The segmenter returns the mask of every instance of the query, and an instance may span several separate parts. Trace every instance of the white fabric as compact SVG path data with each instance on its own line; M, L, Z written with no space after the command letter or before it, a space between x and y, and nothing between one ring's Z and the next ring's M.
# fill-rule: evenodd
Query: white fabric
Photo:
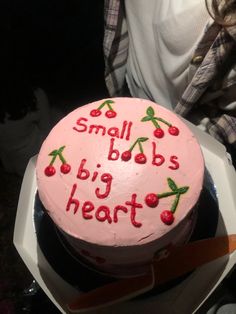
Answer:
M195 47L202 33L209 16L206 9L204 0L150 0L146 1L142 0L126 0L125 5L129 36L130 40L126 79L132 96L137 97L151 99L164 106L171 109L176 105L178 99L184 90L188 81L188 76L187 69Z

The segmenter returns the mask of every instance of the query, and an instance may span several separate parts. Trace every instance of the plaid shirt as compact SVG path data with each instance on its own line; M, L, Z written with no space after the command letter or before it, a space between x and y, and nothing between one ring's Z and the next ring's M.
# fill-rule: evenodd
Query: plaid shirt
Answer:
M236 151L236 58L236 27L231 26L226 29L211 21L207 26L205 32L196 48L191 62L189 65L189 82L181 98L175 108L175 112L181 115L195 124L200 126L206 131L224 144L232 151ZM125 79L126 65L128 54L129 41L126 21L124 17L124 6L123 1L117 0L105 0L104 12L105 18L104 50L105 64L105 77L106 83L110 96L117 96L122 95Z

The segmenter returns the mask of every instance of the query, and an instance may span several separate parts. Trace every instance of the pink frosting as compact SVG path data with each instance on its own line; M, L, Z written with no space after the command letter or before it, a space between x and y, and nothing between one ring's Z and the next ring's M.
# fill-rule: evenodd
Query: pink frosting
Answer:
M202 187L204 171L204 161L200 147L192 132L180 118L168 110L150 101L131 98L111 98L112 102L104 104L99 112L95 112L107 99L101 100L76 109L59 122L51 131L42 146L38 157L36 170L39 195L42 202L54 222L64 233L85 244L85 248L89 248L88 244L109 247L120 247L124 248L143 245L156 242L164 236L170 234L173 239L175 235L172 230L178 230L177 226L188 216L197 203ZM160 218L160 214L165 210L170 210L176 198L176 195L160 198L157 206L151 207L147 205L145 199L148 194L153 193L157 195L172 191L170 187L170 182L174 182L178 188L187 187L186 192L181 194L174 215L174 220L172 224L167 225ZM130 160L121 160L122 153L130 149L135 142ZM135 156L142 151L147 159L143 164L135 162ZM55 171L53 175L46 175L45 170L52 160L54 154L55 159L52 165ZM164 132L164 137L158 138L153 134L157 126L156 121ZM61 166L64 162L68 166L65 173L61 172ZM54 153L62 148L61 157ZM170 126L174 131L174 135L169 133ZM131 205L132 201L137 205Z

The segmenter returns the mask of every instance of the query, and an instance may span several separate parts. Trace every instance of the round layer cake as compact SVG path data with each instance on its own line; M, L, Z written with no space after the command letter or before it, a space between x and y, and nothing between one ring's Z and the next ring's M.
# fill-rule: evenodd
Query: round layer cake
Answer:
M148 100L129 98L111 98L94 102L76 109L65 117L53 128L43 144L38 156L36 168L38 190L40 199L48 213L70 246L86 264L100 271L116 276L125 276L141 274L148 268L153 259L162 249L172 245L180 245L189 239L197 213L197 203L202 189L204 173L204 161L200 146L191 130L181 119L172 112Z

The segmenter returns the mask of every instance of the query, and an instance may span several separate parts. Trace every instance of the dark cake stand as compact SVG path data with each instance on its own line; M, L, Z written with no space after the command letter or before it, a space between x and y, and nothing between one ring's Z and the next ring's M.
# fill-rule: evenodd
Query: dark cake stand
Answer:
M46 294L62 313L67 313L66 304L76 296L116 280L115 278L109 277L94 271L81 263L79 256L65 245L61 237L50 219L45 213L38 197L35 174L35 158L31 158L27 167L22 185L17 214L14 233L14 243L23 260L35 279ZM236 225L231 222L236 221L236 204L233 190L236 185L236 177L234 169L230 162L223 146L201 131L190 125L193 129L201 144L206 164L204 187L199 203L199 211L196 226L191 237L191 241L212 237L216 235L236 234ZM174 313L177 308L179 313L185 314L193 313L217 287L231 270L236 262L236 253L232 253L230 257L226 256L205 265L160 287L154 289L134 299L119 304L115 304L108 308L100 309L99 313L145 313L156 313L157 309L159 313ZM95 309L91 313L98 313Z

